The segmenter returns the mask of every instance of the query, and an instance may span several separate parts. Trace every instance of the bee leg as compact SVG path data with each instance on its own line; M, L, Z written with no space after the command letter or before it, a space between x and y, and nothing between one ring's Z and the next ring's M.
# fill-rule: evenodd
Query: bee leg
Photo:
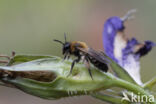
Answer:
M86 60L84 56L82 56L82 61L84 64Z
M70 57L70 55L68 55L67 59L71 58Z
M85 57L85 61L86 59L85 64L88 70L90 76L93 81L92 71L91 73L90 64L88 58Z
M75 63L78 63L80 61L81 57L79 57L73 61L71 67L70 72L67 77L72 74L73 66L74 68Z
M64 56L63 62L67 57L69 55L66 53Z

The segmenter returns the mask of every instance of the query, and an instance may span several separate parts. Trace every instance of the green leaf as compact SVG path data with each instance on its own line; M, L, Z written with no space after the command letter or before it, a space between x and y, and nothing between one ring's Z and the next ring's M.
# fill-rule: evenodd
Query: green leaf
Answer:
M57 77L51 82L42 82L31 79L24 78L18 77L14 79L9 79L11 78L7 77L1 79L3 82L11 84L20 89L30 94L44 98L49 99L53 99L70 96L79 95L83 95L88 94L104 89L111 87L112 85L111 77L112 75L108 73L108 75L97 70L93 67L92 70L94 80L93 81L89 75L88 71L82 63L76 64L73 70L73 72L71 76L67 77L67 76L69 73L71 65L72 60L63 62L61 58L55 57L51 57L53 58L46 58L32 61L16 65L7 67L1 66L1 70L14 71L14 72L31 71L46 71L53 72ZM104 85L100 83L105 83L105 85Z
M0 76L0 80L4 83L8 85L10 85L23 91L29 94L40 97L46 99L56 99L64 97L72 96L85 95L89 95L99 91L107 89L113 87L118 87L123 88L129 91L131 91L137 94L139 91L140 95L145 95L149 96L149 93L145 91L142 87L129 82L116 77L109 73L105 73L100 71L93 66L91 68L94 80L92 80L89 74L87 69L83 63L77 63L74 67L72 74L68 78L67 76L69 73L72 61L73 60L70 60L62 61L62 59L58 57L52 57L50 58L44 58L31 61L15 65L9 66L0 66L1 71L11 72L12 73L16 75L15 77L10 77L4 74L4 76ZM54 76L57 76L55 77L49 77L52 79L49 81L41 81L40 79L44 78L44 77L41 72L45 73L43 72L53 73ZM31 73L26 78L25 74L29 74L30 71ZM36 76L38 77L34 79L32 76ZM32 72L36 72L33 75ZM21 73L23 74L18 74Z
M136 84L136 83L133 79L127 72L127 71L124 70L121 66L116 63L110 58L103 53L110 61L110 65L113 70L119 78L123 79ZM15 63L19 63L26 62L38 59L47 58L51 58L52 56L45 55L39 56L41 55L17 55L11 59L8 65L11 65Z
M128 73L128 72L115 62L109 57L103 53L103 55L107 57L108 60L109 58L110 64L110 65L112 69L115 73L117 76L118 77L124 80L128 81L132 83L137 84L133 79Z
M26 62L38 59L46 58L50 58L53 56L44 55L40 56L42 55L15 55L9 62L8 64L9 66L15 63L19 63Z
M156 86L156 77L153 78L144 84L143 87L146 89L150 89L151 90L152 89L155 84Z

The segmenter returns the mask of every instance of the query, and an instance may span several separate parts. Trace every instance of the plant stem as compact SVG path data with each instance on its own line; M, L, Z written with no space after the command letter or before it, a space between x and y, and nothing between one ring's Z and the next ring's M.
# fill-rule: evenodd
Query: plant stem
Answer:
M145 88L152 89L152 88L156 83L156 77L154 77L154 78L147 82L142 86Z
M99 93L95 94L92 94L92 97L99 99L103 101L110 102L108 103L115 104L121 104L122 102L122 98L117 96L108 95ZM129 104L129 102L125 101L124 104Z
M140 96L144 95L148 97L148 102L149 100L149 98L150 94L144 90L141 86L137 85L134 84L120 79L116 78L116 80L113 79L112 81L114 81L114 86L117 87L123 88L129 90L127 91L131 91L137 95L141 95ZM149 104L156 104L156 102L149 102Z

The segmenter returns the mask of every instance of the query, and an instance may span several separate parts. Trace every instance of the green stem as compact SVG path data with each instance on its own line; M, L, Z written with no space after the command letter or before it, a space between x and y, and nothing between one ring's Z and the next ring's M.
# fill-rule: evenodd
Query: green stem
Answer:
M121 96L119 97L124 96L120 93L122 92L118 92L114 90L110 89L106 89L106 93L110 93L117 96Z
M147 82L142 86L145 88L152 89L152 88L156 83L156 77L154 77L154 78Z
M117 96L108 95L99 93L95 94L92 94L92 97L99 99L103 101L110 102L108 103L115 104L129 104L129 102L127 101L122 102L122 98Z
M117 80L111 80L114 81L114 86L117 87L123 88L129 90L127 91L132 91L134 94L142 96L143 95L144 95L148 97L148 102L149 100L149 96L151 95L147 92L141 87L132 83L119 79L115 79ZM150 104L156 104L156 102L150 102Z

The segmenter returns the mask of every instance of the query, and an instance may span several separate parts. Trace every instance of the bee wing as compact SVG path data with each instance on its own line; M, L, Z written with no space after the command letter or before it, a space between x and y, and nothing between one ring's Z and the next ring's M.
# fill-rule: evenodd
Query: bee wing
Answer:
M102 53L95 50L91 48L87 49L81 48L77 48L86 55L88 55L88 57L91 57L98 61L102 63L107 64L109 63L109 61Z

